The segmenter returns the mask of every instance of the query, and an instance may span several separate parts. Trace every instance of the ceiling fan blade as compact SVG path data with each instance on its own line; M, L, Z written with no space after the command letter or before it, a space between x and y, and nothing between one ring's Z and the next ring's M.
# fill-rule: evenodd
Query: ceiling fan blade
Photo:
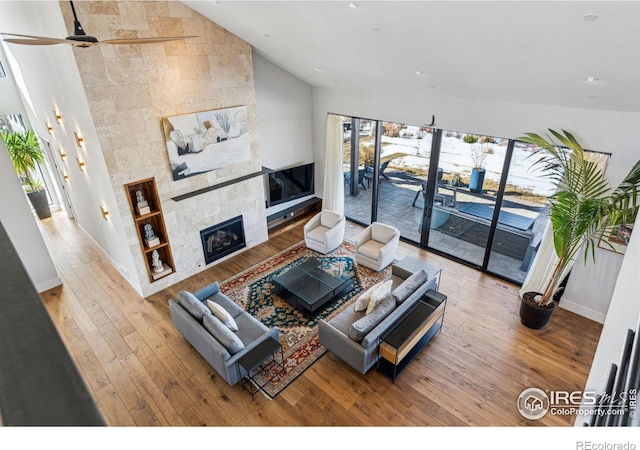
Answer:
M15 34L7 33L0 33L3 37L3 41L11 43L26 45L48 45L65 44L69 44L69 41L65 39L28 35ZM20 39L7 38L4 36L10 36L20 38Z
M176 36L174 37L158 37L142 38L120 39L111 39L100 41L100 44L108 44L117 45L126 44L131 45L153 43L158 43L171 41L188 39L198 37L196 36Z

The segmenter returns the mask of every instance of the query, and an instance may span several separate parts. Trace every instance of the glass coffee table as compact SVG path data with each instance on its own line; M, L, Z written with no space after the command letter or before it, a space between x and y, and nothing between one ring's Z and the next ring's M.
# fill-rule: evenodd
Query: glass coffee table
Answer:
M335 276L321 269L321 261L314 257L310 257L272 280L278 289L279 295L295 308L309 317L313 317L325 306L352 289L352 278L340 275Z

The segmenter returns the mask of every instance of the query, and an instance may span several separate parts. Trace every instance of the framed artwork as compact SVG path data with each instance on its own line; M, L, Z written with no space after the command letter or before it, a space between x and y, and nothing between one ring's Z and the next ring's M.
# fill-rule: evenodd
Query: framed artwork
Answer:
M251 160L246 106L239 106L230 108L200 112L163 118L162 122L173 178L177 180L211 171L232 165L250 161Z
M624 254L628 245L631 234L633 228L633 224L626 224L622 225L617 225L606 229L602 234L598 243L598 247L618 253Z

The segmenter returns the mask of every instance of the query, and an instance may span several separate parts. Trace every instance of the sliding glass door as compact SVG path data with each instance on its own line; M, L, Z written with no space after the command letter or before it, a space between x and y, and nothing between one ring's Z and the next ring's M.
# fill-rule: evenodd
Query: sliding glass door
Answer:
M348 219L363 225L378 221L392 225L399 229L404 240L517 283L523 282L539 244L554 186L543 177L530 155L535 149L522 143L494 136L486 136L392 122L348 118L343 121L343 166L345 189L345 214Z
M373 195L373 168L376 155L376 133L377 121L354 118L343 121L344 136L343 141L343 168L345 187L345 215L355 222L367 225L371 223Z
M500 138L443 131L439 155L439 165L443 171L443 175L437 187L431 219L428 246L463 261L482 267L492 226L496 202L508 141Z

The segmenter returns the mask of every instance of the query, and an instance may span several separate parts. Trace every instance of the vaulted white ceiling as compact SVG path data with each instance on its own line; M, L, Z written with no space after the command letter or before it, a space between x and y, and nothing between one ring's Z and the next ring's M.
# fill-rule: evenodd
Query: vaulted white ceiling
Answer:
M352 8L349 1L182 1L187 5L251 44L259 54L314 86L354 89L397 91L426 91L445 97L640 112L640 1L367 1L359 0Z

